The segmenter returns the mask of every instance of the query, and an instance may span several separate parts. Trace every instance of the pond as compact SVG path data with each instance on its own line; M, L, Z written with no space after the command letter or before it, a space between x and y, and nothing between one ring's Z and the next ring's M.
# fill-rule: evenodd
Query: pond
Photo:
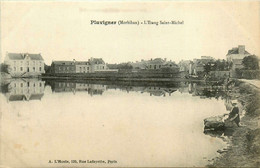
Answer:
M217 156L217 150L227 146L222 139L203 134L203 120L208 117L227 113L227 103L219 91L210 91L206 89L205 85L197 83L149 83L90 81L66 81L31 79L16 79L1 87L2 92L0 96L1 110L1 164L13 167L40 167L75 166L80 167L125 166L144 167L159 166L163 167L170 166L206 166L209 160ZM90 163L72 163L71 160L84 160ZM61 159L64 163L53 163ZM113 162L108 163L108 159ZM66 160L70 162L65 164ZM96 163L90 161L97 161Z

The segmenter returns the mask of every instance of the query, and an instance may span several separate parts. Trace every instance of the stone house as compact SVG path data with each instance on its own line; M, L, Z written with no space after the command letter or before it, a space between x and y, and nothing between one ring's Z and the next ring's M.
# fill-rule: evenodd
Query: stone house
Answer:
M7 64L8 68L8 74L9 72L12 77L32 77L39 76L44 73L45 73L44 68L44 61L41 55L42 54L38 54L20 53L7 53L5 59L4 63Z
M240 69L242 69L243 68L242 61L244 57L251 55L250 53L245 50L245 46L244 45L240 45L237 47L233 48L229 50L228 51L227 55L226 56L227 60L230 64L231 61L232 65L231 70Z
M51 65L51 72L54 73L76 73L76 70L75 61L53 61Z
M154 58L156 59L151 59L151 60L147 62L147 69L161 69L164 64L164 63L167 61L160 58Z
M89 62L90 66L90 72L93 72L91 73L101 71L106 71L108 69L106 64L105 63L102 58L90 58L88 62Z
M105 63L102 58L92 58L87 61L75 61L77 60L69 61L53 61L51 65L51 72L54 73L92 73L102 71L108 71L107 65Z
M76 62L75 63L76 69L76 73L90 73L91 71L91 66L89 62L85 61L78 61Z
M173 62L171 61L165 61L163 65L162 64L161 68L167 68L174 69L178 69L179 71L179 66Z

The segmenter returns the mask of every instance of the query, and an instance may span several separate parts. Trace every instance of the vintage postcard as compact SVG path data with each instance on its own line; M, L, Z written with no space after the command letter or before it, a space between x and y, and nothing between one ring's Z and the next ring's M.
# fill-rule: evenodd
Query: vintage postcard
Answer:
M0 1L0 70L0 167L22 168L41 167L208 167L260 167L260 130L259 126L260 112L260 72L259 68L260 52L260 1L190 1L106 1Z

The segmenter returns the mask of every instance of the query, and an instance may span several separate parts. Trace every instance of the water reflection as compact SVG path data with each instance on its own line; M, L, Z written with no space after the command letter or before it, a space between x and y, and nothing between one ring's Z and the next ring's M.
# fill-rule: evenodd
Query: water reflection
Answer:
M113 89L118 89L123 91L132 92L149 93L150 96L164 97L173 95L171 94L177 91L181 93L187 93L193 96L198 96L201 98L214 98L218 99L220 98L226 100L225 105L226 103L227 110L230 109L230 103L229 98L225 89L221 86L214 86L203 83L182 82L167 84L163 83L152 83L144 82L146 83L124 82L98 81L64 81L48 80L44 81L40 79L26 79L19 78L21 79L14 79L4 84L1 85L1 92L4 93L8 101L20 101L41 100L44 95L44 90L45 86L50 86L53 93L71 92L75 94L77 92L85 92L92 96L97 95L102 95L106 91Z
M45 82L41 80L35 79L14 79L16 80L12 80L9 84L3 86L3 92L5 92L5 94L7 101L24 101L37 100L41 100L44 94L44 89L45 85L44 84Z

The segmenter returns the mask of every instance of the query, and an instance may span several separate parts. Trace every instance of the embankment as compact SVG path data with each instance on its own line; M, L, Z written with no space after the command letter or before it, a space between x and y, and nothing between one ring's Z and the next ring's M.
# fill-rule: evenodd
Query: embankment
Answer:
M260 167L260 129L259 125L260 109L260 90L256 87L245 82L237 81L236 80L235 85L232 89L231 95L233 99L238 99L239 102L244 106L246 111L245 115L241 120L242 127L238 127L234 128L234 132L233 134L227 151L223 152L220 157L214 159L213 163L207 167Z
M178 72L165 72L153 70L150 71L130 72L105 72L85 73L68 73L48 74L44 74L40 77L43 79L54 79L61 80L59 79L68 80L77 80L82 79L80 80L85 80L114 81L121 81L150 82L156 82L158 81L163 82L184 81L203 81L200 79L196 78L192 79L188 79L184 78L183 74Z

